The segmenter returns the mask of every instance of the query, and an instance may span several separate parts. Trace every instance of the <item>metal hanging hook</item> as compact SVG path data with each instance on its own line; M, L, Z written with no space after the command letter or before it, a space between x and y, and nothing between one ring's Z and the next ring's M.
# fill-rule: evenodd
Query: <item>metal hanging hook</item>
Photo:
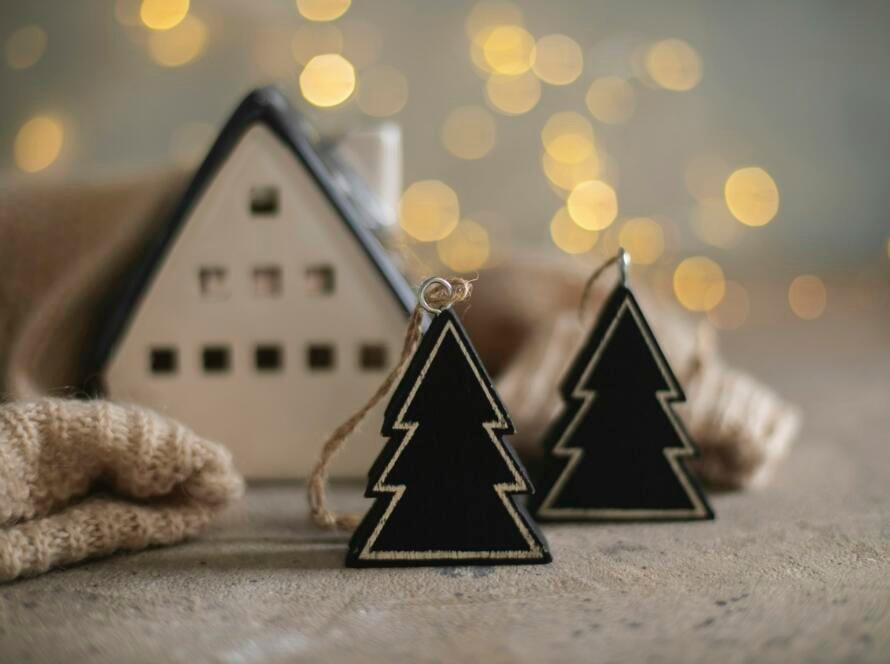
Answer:
M449 281L441 277L430 277L422 282L418 290L418 297L421 307L426 311L434 315L436 315L451 307L451 303L441 308L434 307L427 302L426 297L426 290L435 283L445 288L449 299L453 293L453 288Z
M617 254L599 266L591 275L585 284L580 298L578 311L579 319L583 319L584 307L593 285L600 275L609 267L614 264L617 264L619 275L619 282L622 287L627 288L628 276L629 269L631 262L631 257L628 251L623 248L619 248Z

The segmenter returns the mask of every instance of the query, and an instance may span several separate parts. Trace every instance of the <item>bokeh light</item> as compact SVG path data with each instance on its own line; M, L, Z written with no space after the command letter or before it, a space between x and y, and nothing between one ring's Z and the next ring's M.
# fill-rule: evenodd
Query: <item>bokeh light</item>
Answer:
M406 77L395 68L387 66L376 66L365 70L360 75L356 101L360 109L368 115L375 117L384 117L396 114L406 105L408 97L408 83Z
M725 182L725 198L727 206L734 217L743 224L755 227L764 225L770 222L778 212L779 204L779 191L773 179L764 169L757 167L746 167L734 171Z
M455 109L449 113L444 122L441 131L441 140L447 151L458 158L470 160L480 159L489 153L496 143L496 123L493 116L486 109L476 106L463 106Z
M535 60L535 40L523 27L516 25L502 25L494 28L487 35L482 45L482 49L486 63L495 73L514 76L527 72L532 66Z
M568 36L561 34L553 34L539 38L535 45L535 55L532 67L535 74L543 81L549 84L558 86L567 85L575 81L581 75L583 68L583 53L577 42Z
M39 115L30 119L21 126L16 135L13 148L14 161L20 170L29 173L34 173L45 169L56 161L62 149L64 138L64 131L62 123L56 118L46 115Z
M424 180L413 183L403 192L399 206L399 222L402 229L412 237L423 242L437 241L447 237L457 226L460 216L458 197L451 187L438 180Z
M627 220L622 224L618 236L618 244L629 252L633 264L650 265L660 258L664 251L665 242L663 230L658 222L648 217L636 217Z
M482 268L486 263L490 254L490 241L488 232L482 225L471 219L463 219L446 238L438 241L436 247L438 256L444 265L451 269L461 273L471 272Z
M12 33L7 40L5 46L5 57L7 65L12 69L19 70L34 66L44 55L47 44L47 34L40 26L30 25L21 28Z
M744 229L731 215L724 199L725 198L705 198L696 203L690 214L690 226L697 237L707 244L723 249L728 249L737 245L740 239Z
M346 13L350 6L352 0L296 0L297 9L301 16L311 21L323 22L336 20Z
M598 237L598 232L579 227L571 218L567 209L563 207L558 210L552 218L550 225L550 232L552 240L557 247L569 254L580 254L591 250L596 244Z
M815 275L800 275L791 282L788 292L788 299L790 307L794 314L803 320L812 320L818 318L824 313L827 303L827 292L823 281Z
M314 105L321 107L330 107L338 105L345 101L352 95L356 84L355 71L351 63L345 58L338 54L323 54L314 57L309 61L300 74L299 79L299 85L304 98Z
M496 110L507 115L518 115L526 113L536 106L541 97L541 88L539 80L534 74L527 72L517 76L512 76L497 74L490 76L486 83L486 97L491 106Z
M193 15L189 15L175 27L168 30L152 32L149 36L148 45L149 53L153 61L165 67L174 67L181 66L190 62L202 54L206 47L208 40L208 32L205 23Z
M606 183L600 180L592 180L583 182L576 186L569 195L567 202L568 213L573 221L583 229L599 231L608 227L615 219L618 213L617 197L614 189Z
M634 87L621 77L610 76L595 79L591 84L586 94L585 101L588 109L595 119L606 124L612 125L625 123L632 117L636 105Z
M308 23L297 28L291 43L291 48L295 61L305 66L314 56L330 53L342 53L344 41L342 32L336 25Z
M541 132L541 139L545 150L554 160L568 164L578 164L588 158L594 151L594 138L592 126L583 116L575 112L570 111L554 113L546 122Z
M645 70L654 83L665 89L675 91L687 91L696 87L702 79L702 65L700 55L691 45L681 39L667 39L654 43L646 52L644 58Z
M555 186L564 191L570 191L582 182L601 178L601 166L599 156L595 151L582 161L576 164L567 164L556 160L544 150L541 157L543 171L550 182Z
M742 326L748 318L750 313L750 299L747 291L740 283L733 281L726 281L724 287L724 294L719 303L707 312L707 316L712 325L721 330L734 330Z
M139 15L140 19L145 26L154 30L168 30L180 24L188 14L190 4L189 0L142 0Z
M481 33L498 25L523 25L523 15L518 6L511 2L499 0L483 0L475 5L469 13L465 23L466 34L471 40Z
M676 268L673 277L673 285L675 296L682 306L691 311L704 312L712 309L718 305L723 298L725 291L725 278L721 267L716 262L709 258L701 256L695 256L684 259Z

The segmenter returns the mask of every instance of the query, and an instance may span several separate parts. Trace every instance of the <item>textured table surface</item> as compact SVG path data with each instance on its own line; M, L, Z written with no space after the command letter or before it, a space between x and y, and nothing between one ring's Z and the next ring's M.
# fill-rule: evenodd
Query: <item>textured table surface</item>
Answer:
M252 487L246 502L205 536L184 545L98 561L0 587L0 661L183 662L326 661L666 661L889 661L890 653L890 324L875 315L853 320L843 316L742 332L727 339L729 356L802 405L806 419L802 435L771 485L759 491L712 496L719 520L712 523L545 527L556 560L551 566L370 570L343 569L345 538L318 532L308 525L302 488L276 485ZM364 506L358 487L337 487L332 499L343 508Z

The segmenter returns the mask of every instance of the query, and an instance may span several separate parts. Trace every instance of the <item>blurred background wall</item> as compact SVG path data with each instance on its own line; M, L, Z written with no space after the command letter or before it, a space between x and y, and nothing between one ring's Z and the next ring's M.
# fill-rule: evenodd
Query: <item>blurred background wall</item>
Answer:
M832 301L858 292L864 302L884 307L890 260L890 189L885 162L890 146L890 4L882 0L842 2L823 0L567 2L339 0L29 0L0 6L0 91L0 179L5 186L52 180L74 182L175 166L194 167L241 96L256 85L276 82L324 133L335 134L389 119L402 126L405 160L404 245L432 271L443 268L471 271L516 253L567 254L592 265L624 243L648 277L693 311L710 311L718 327L739 327L749 317L758 283L769 281L773 299L799 318L818 318Z

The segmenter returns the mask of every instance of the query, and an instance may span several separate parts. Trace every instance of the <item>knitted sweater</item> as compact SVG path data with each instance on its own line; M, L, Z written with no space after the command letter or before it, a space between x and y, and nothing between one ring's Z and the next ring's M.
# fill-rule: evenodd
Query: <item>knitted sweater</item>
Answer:
M217 444L202 439L182 425L146 409L100 401L75 401L48 398L0 406L0 581L42 573L48 569L123 550L130 551L177 542L199 531L222 507L243 493L243 481L233 467L229 453Z

